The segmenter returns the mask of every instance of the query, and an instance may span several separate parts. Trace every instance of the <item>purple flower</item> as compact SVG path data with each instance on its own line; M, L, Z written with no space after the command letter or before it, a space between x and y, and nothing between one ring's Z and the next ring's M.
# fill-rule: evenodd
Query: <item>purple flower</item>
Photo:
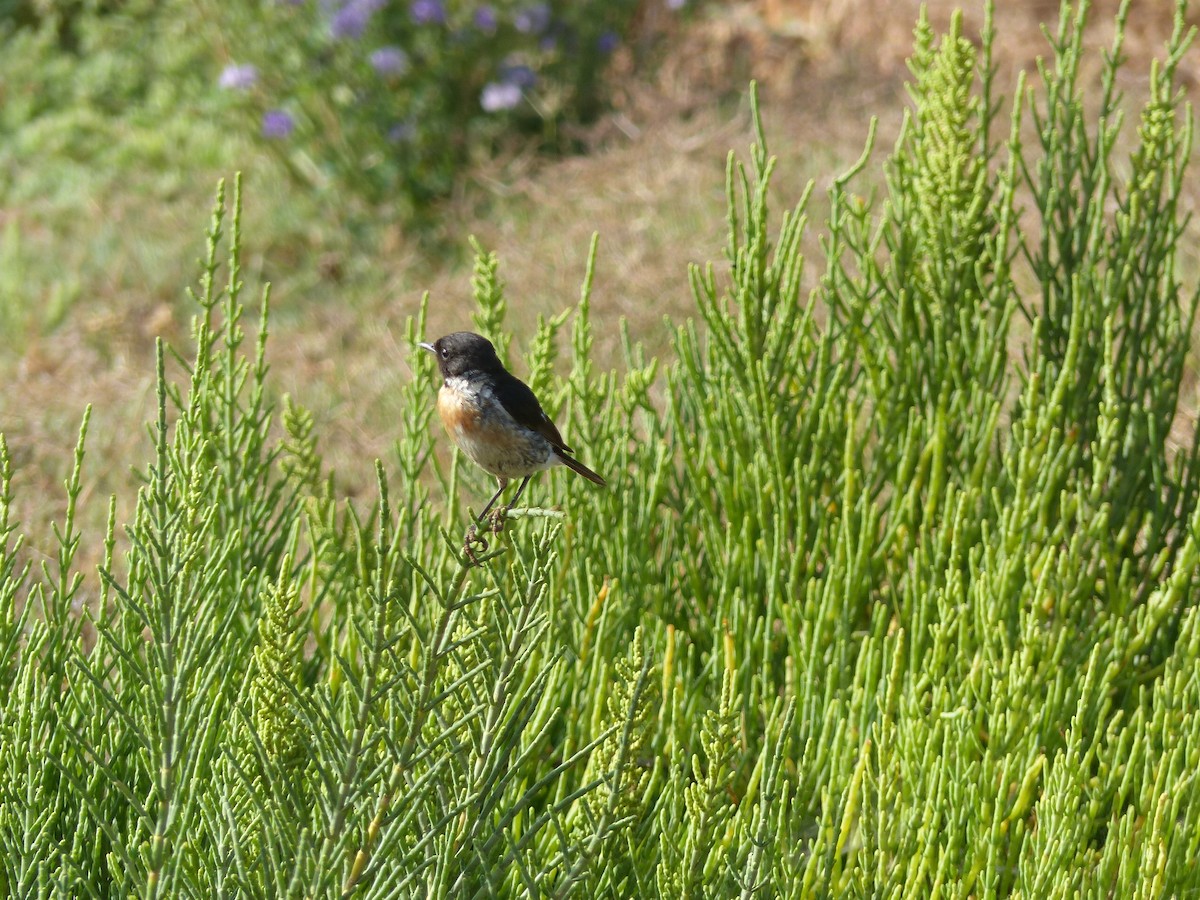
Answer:
M666 0L666 5L669 9L677 11L683 8L686 4L688 0Z
M516 13L513 20L514 26L518 31L528 34L539 34L546 30L550 23L551 15L549 5L545 3L538 3L525 8Z
M379 75L401 75L409 69L409 57L401 48L393 46L386 46L376 50L370 54L370 64Z
M330 20L330 35L336 39L357 39L362 36L375 13L386 4L386 0L347 0L332 16Z
M398 144L411 142L416 137L416 129L412 122L407 121L397 123L391 126L387 133L387 138L389 142Z
M271 139L284 139L291 135L295 126L295 122L292 116L284 110L278 109L274 109L264 112L262 119L262 133L264 137Z
M620 42L619 36L613 31L609 30L604 32L597 38L596 45L598 52L603 55L607 55L612 53L616 49Z
M520 103L523 95L522 90L518 85L508 82L491 82L485 85L481 93L480 103L483 110L489 113L513 109Z
M248 90L257 83L259 73L256 67L250 64L230 64L224 68L220 75L218 83L220 88L228 90Z
M413 0L409 9L411 19L417 24L444 24L446 20L446 14L443 4L438 0Z
M476 29L487 34L494 34L498 26L498 18L494 9L490 6L486 5L482 5L475 10L473 22Z
M500 80L504 83L513 85L523 90L531 88L537 83L537 75L529 66L521 64L507 64L500 67L498 72Z

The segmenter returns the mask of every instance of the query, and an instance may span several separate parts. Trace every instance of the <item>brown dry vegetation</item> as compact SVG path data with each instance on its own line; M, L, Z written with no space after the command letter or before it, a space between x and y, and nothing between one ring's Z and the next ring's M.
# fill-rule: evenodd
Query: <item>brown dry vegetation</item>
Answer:
M879 137L865 180L881 182L881 166L901 123L906 58L920 3L915 0L764 0L715 5L674 36L652 80L623 80L617 110L587 136L594 149L589 155L548 162L523 151L473 173L446 212L444 232L458 252L470 233L500 256L518 347L540 313L555 313L577 298L591 233L601 234L593 310L603 362L615 362L619 318L627 319L632 335L657 351L669 344L665 320L686 317L691 307L686 262L721 261L725 241L724 168L728 150L751 143L745 88L750 78L759 79L770 148L780 159L775 194L777 210L797 200L810 177L818 182L811 217L820 226L822 188L860 154L872 115L880 116ZM103 514L105 494L120 491L123 515L132 511L131 468L148 457L143 424L152 405L153 341L158 333L183 348L192 311L181 291L193 278L207 209L205 184L170 197L130 194L95 209L96 220L119 224L119 242L88 247L84 228L65 241L53 225L52 204L35 199L6 213L17 218L26 244L81 272L80 299L59 326L26 335L0 357L0 430L6 434L17 465L18 515L50 542L46 522L62 514L62 483L84 403L94 403L83 503L95 527ZM428 290L433 333L469 326L469 260L463 251L441 257L394 224L339 231L298 217L278 225L299 208L252 156L246 165L246 283L273 282L271 361L275 386L315 412L322 449L350 495L367 489L372 458L390 456L398 386L410 377L402 324ZM1057 20L1058 4L1049 0L1001 0L997 14L999 86L1010 93L1018 68L1030 69L1046 47L1038 22ZM1144 94L1149 62L1171 30L1171 2L1135 0L1125 45L1130 61L1120 82L1132 108ZM1097 0L1090 42L1098 48L1109 44L1117 0ZM948 24L954 2L931 0L929 15L939 30ZM965 9L967 34L979 34L982 2ZM1184 73L1191 85L1200 77L1195 51ZM1087 71L1095 81L1102 59L1097 51Z

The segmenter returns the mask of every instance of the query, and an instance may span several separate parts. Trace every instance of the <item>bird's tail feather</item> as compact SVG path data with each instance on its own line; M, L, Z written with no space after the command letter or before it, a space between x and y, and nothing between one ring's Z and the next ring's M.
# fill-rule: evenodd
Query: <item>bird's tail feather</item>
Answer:
M567 467L592 482L600 486L606 486L606 480L599 475L591 470L581 463L560 451L556 454L560 462Z

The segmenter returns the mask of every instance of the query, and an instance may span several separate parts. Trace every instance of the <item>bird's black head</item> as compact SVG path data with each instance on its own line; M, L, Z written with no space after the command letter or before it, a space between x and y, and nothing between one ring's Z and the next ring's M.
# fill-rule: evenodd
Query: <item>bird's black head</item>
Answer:
M503 371L503 367L497 356L493 345L486 338L471 332L455 332L440 338L432 344L420 343L421 348L431 351L436 356L440 372L444 379L469 375L473 373L483 373Z

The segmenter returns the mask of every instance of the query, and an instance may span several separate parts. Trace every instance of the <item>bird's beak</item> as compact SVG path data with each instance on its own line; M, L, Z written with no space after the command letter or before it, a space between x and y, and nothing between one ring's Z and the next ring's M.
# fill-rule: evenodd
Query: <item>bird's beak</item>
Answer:
M419 347L432 353L436 354L436 350L433 344L426 342L422 342L418 344Z

